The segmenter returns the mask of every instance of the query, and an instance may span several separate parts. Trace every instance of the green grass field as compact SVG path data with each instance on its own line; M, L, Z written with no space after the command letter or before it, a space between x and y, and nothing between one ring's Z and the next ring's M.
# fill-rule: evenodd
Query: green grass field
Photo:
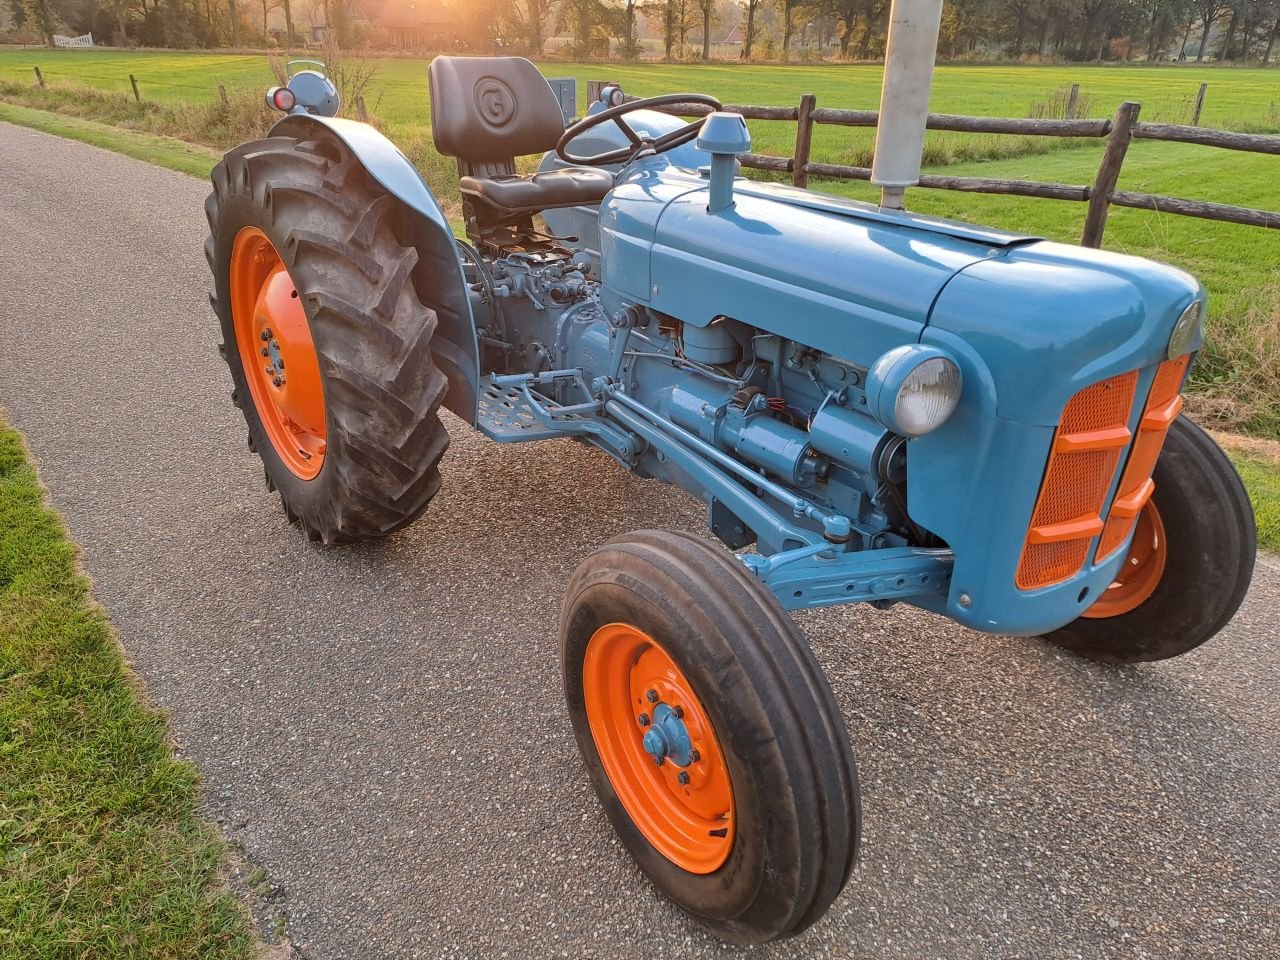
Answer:
M1280 232L1117 208L1111 212L1106 247L1177 264L1198 276L1210 291L1210 341L1194 376L1196 412L1219 423L1266 436L1280 436L1280 287L1274 265L1280 261ZM218 54L40 50L0 51L0 99L176 136L217 147L230 146L267 121L253 102L272 75L265 57ZM934 111L1024 117L1033 103L1075 82L1091 115L1107 117L1124 98L1140 101L1144 118L1186 122L1199 83L1209 83L1202 123L1237 130L1280 131L1280 70L1181 67L940 66L932 100ZM727 102L788 105L813 92L821 105L871 109L877 105L881 71L879 65L746 67L741 65L581 64L543 63L547 75L577 77L582 101L587 79L615 79L636 95L683 91L710 92ZM1133 145L1120 187L1280 211L1280 160L1274 157L1147 141ZM1096 142L931 133L927 157L948 163L947 172L1088 184L1092 181L1103 146ZM448 209L457 207L453 161L437 156L430 144L430 113L425 60L383 60L365 99L385 130L419 166ZM1085 212L1083 204L916 189L908 206L921 212L1010 228L1067 242L1078 242ZM827 126L815 134L814 160L866 163L873 133ZM794 146L794 123L752 122L756 151L789 156ZM813 188L864 199L875 196L866 184L815 180ZM219 82L233 92L232 117L221 116L214 103ZM85 98L82 87L58 90L58 84L77 81L115 93L111 98ZM129 95L128 74L137 75L146 105L137 107ZM32 67L39 65L52 88L36 92Z
M0 421L0 956L30 960L148 958L248 958L256 952L246 913L221 880L224 847L218 835L197 817L198 789L195 769L171 757L164 716L144 705L102 611L91 601L86 580L77 569L77 552L58 519L45 505L42 491L17 434Z
M940 66L935 77L933 104L935 112L1025 117L1032 104L1073 83L1081 84L1081 103L1092 116L1109 116L1124 98L1141 101L1144 119L1186 123L1200 82L1210 82L1201 122L1226 129L1280 131L1280 94L1275 71L1256 69L1211 70L1193 67L1004 66ZM681 91L712 93L726 102L793 105L802 94L815 93L820 105L871 109L878 105L881 71L878 65L783 66L623 64L586 64L550 62L541 65L546 75L577 77L580 103L584 106L587 79L617 80L629 92L641 96ZM79 80L122 93L130 93L129 74L136 75L144 98L164 103L212 100L218 86L264 86L272 76L265 57L227 54L32 50L0 51L0 78L34 82L33 67L39 66L48 81ZM383 122L394 125L429 126L430 111L424 59L383 59L366 101ZM1028 149L1022 138L930 134L930 152L944 156L953 151L978 157ZM815 158L846 163L870 151L872 131L819 127L815 141ZM794 137L794 125L761 123L752 125L760 152L789 153ZM1041 146L1063 147L1062 141L1040 141Z

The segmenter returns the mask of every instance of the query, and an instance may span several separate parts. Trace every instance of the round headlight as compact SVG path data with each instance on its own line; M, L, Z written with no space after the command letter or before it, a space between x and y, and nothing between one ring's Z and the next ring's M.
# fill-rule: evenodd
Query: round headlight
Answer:
M866 393L871 413L888 429L908 437L921 436L939 427L952 415L958 404L962 390L961 370L953 359L939 348L918 344L909 344L888 351L873 364L867 376Z
M1203 300L1197 299L1186 308L1175 325L1167 347L1167 359L1174 359L1190 352L1195 346L1200 337L1204 304Z

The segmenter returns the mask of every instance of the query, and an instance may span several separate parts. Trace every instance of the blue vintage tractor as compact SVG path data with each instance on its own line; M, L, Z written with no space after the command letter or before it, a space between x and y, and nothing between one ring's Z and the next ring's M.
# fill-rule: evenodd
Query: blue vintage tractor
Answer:
M458 162L467 240L459 240L417 170L373 127L334 117L333 89L321 71L305 70L268 98L287 113L265 139L234 148L212 172L207 251L234 393L270 486L308 537L331 545L390 534L420 516L437 490L448 437L437 414L443 406L499 444L577 437L635 473L678 484L705 502L709 529L729 550L684 531L643 530L600 546L571 576L560 631L568 714L596 793L632 857L667 896L723 938L752 943L797 933L821 917L851 875L861 822L856 771L845 727L827 682L788 611L835 604L914 605L983 632L1041 637L1088 657L1122 664L1173 657L1206 642L1230 620L1248 588L1255 549L1252 513L1235 471L1209 436L1179 415L1181 386L1201 341L1205 291L1191 276L1167 266L740 178L736 160L751 144L745 123L710 96L683 94L629 102L612 88L567 130L558 98L532 63L518 58L439 58L429 67L435 147ZM654 108L699 103L713 112L689 123ZM546 153L536 174L517 174L515 158Z

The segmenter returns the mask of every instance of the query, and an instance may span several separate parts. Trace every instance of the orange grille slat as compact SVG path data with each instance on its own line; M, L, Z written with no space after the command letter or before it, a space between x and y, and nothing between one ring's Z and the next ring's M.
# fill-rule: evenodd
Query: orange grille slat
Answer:
M1107 531L1101 515L1123 451L1131 437L1128 427L1139 371L1132 371L1092 385L1078 392L1068 403L1062 415L1015 579L1019 589L1028 590L1048 586L1070 578L1086 563L1092 538Z
M1139 514L1156 489L1151 476L1169 429L1181 410L1183 400L1179 394L1191 357L1185 355L1161 364L1155 377L1126 468L1095 556L1095 563L1100 563L1119 549L1128 538Z

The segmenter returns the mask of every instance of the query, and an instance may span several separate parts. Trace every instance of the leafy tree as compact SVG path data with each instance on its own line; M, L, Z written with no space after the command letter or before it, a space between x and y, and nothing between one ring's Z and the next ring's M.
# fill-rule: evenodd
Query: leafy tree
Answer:
M673 59L676 51L682 56L692 24L694 9L696 0L650 0L643 8L646 18L661 32L664 49L664 58L668 63Z
M796 12L801 5L801 0L774 0L782 20L782 41L783 61L788 60L793 32Z
M1196 0L1195 10L1200 20L1202 32L1196 58L1196 62L1202 62L1204 57L1213 24L1219 19L1225 9L1225 5L1217 0Z
M54 46L53 35L58 25L58 17L51 0L21 0L24 15L22 23L37 32L50 47Z
M756 14L762 0L743 0L747 15L746 34L744 39L743 58L748 61L752 60L752 54L756 31Z
M620 0L623 4L620 15L614 17L618 28L617 32L620 42L620 48L623 55L627 60L637 60L641 52L641 47L637 31L637 11L641 0Z

